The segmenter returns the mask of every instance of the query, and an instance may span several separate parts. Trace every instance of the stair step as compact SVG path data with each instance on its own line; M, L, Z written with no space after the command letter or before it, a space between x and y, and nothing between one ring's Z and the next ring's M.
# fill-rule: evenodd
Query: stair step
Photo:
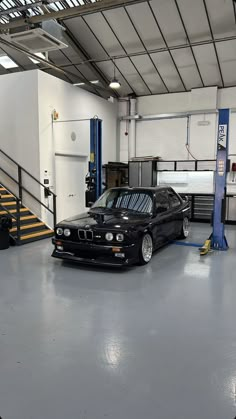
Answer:
M37 223L31 224L27 224L20 227L20 231L30 229L32 229L44 226L46 227L44 223L43 222L39 222ZM13 233L17 231L17 227L13 227L10 231L10 233Z
M1 195L1 200L8 199L12 198L15 199L14 195L10 194L6 194L8 193Z
M24 216L20 217L20 221L26 221L30 220L37 219L37 216L33 215L28 215L30 216ZM11 220L14 222L12 223L16 223L16 220L15 219Z
M23 212L29 212L31 211L27 208L21 208L20 210L21 214ZM0 211L0 215L4 215L8 214L8 213L7 211ZM11 214L15 214L17 211L15 208L14 210L10 210L9 213L11 213Z
M39 237L46 236L50 236L54 234L54 232L52 230L48 229L47 230L41 231L34 233L23 235L21 237L21 241L27 240L30 239L35 239Z
M16 205L16 201L12 201L8 202L4 202L4 206L15 206Z
M17 244L26 244L32 242L52 237L54 235L54 231L47 227L47 225L43 222L27 208L23 207L19 209L20 213L20 228L21 234L20 243L17 241L17 237L15 237L17 232L17 228L16 224L17 220L12 219L13 225L12 229L10 230L11 238L16 241ZM0 216L12 214L17 215L17 204L16 197L4 187L0 183Z

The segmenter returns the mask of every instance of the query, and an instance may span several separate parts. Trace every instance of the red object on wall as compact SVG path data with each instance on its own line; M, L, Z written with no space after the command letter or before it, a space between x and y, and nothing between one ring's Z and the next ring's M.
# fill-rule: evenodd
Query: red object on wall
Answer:
M236 162L232 163L232 172L236 172L236 163L234 163Z

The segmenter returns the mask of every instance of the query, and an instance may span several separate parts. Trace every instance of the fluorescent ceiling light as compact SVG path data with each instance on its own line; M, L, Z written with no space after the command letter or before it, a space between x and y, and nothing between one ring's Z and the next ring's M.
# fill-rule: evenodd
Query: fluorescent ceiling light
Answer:
M95 81L90 81L91 84L98 84L99 82L99 80L93 80Z
M120 82L115 78L113 79L112 79L109 85L109 87L111 87L113 89L119 89L121 86Z
M2 55L1 57L0 55L0 65L1 65L6 69L17 68L18 66L13 60L6 55Z
M46 59L45 55L43 53L39 52L33 54L43 59ZM41 62L31 57L28 58L35 64L39 64Z
M83 82L77 82L79 83L75 83L72 85L77 86L82 86L86 84Z

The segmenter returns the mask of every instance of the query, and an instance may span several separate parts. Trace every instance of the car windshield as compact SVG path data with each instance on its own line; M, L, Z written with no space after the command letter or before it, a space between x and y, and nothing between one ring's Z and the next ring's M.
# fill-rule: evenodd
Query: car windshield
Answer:
M105 192L96 202L92 207L92 209L102 208L113 209L123 209L130 210L141 213L151 213L153 208L153 203L152 194L146 191L142 191L121 189L112 189Z

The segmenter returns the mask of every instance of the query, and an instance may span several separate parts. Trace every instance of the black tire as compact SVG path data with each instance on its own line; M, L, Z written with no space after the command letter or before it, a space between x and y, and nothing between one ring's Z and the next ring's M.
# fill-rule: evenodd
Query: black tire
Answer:
M189 233L189 219L188 217L184 217L182 223L181 232L179 236L179 239L186 239L188 237Z
M152 258L153 250L153 241L151 236L149 233L145 233L142 237L140 241L139 256L139 264L141 265L145 265L148 263L149 263Z

